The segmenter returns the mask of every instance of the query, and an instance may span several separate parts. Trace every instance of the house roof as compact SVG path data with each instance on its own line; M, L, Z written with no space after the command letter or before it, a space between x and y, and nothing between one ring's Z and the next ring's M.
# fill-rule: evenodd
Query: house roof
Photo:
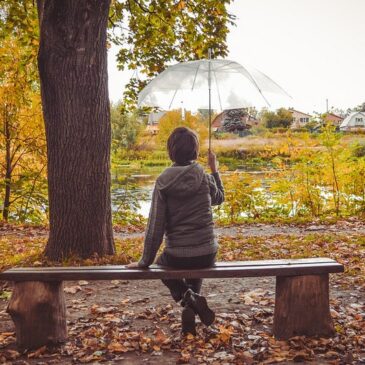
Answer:
M300 114L305 115L309 117L312 117L312 115L299 111L291 108L291 109L288 110L291 112L295 112Z
M211 125L213 126L211 127L219 127L221 126L221 122L223 118L224 114L223 113L225 112L222 112L220 113L214 117L214 118Z
M341 116L334 113L326 113L327 116L333 116L340 119L344 119L345 118Z
M349 127L354 126L352 122L355 119L353 118L359 116L363 118L364 118L364 128L365 126L365 112L353 112L347 116L342 122L340 126L340 128Z

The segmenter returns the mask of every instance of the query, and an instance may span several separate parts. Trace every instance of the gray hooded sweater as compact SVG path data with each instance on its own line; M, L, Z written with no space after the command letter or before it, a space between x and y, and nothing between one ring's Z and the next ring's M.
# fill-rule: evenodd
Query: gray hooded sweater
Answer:
M224 189L218 172L210 175L205 173L203 167L195 162L185 166L173 165L165 170L157 179L153 193L147 228L145 236L143 256L139 262L139 267L147 267L152 264L165 235L165 252L176 257L190 257L208 255L217 252L218 244L213 229L213 223L211 206L221 204L224 200Z

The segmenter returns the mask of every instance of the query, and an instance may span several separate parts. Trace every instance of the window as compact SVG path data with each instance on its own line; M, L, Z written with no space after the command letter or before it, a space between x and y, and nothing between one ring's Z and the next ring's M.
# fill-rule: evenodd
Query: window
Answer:
M361 117L356 117L355 120L355 125L358 126L363 126L363 118Z

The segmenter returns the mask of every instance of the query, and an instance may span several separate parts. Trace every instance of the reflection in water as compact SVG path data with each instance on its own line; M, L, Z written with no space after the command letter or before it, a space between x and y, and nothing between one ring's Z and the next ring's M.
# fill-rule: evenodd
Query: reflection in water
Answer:
M166 167L164 166L144 167L139 169L126 166L122 166L113 170L112 175L112 205L113 213L119 210L129 210L141 215L145 218L148 218L153 188L156 180L159 175ZM223 175L229 175L233 173L233 171L239 171L248 173L256 179L261 181L263 188L267 188L268 178L268 171L261 171L262 167L256 167L256 171L252 166L247 167L242 165L238 166L231 166L232 170L225 171Z
M131 168L127 166L124 166L113 169L112 174L112 189L111 193L112 201L112 209L114 214L118 212L129 211L139 214L146 218L148 217L153 188L157 176L162 172L165 167L161 166L157 167L144 167L143 169Z
M141 201L140 204L140 208L138 209L138 213L142 215L142 216L146 218L148 217L151 203L151 199L147 201ZM151 190L152 192L152 189Z

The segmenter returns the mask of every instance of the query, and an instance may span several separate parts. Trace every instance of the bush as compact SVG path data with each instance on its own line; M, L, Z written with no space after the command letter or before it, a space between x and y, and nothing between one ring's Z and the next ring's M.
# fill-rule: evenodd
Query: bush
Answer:
M354 157L365 157L365 144L360 144L362 145L358 144L360 145L356 145L353 149L352 153Z

